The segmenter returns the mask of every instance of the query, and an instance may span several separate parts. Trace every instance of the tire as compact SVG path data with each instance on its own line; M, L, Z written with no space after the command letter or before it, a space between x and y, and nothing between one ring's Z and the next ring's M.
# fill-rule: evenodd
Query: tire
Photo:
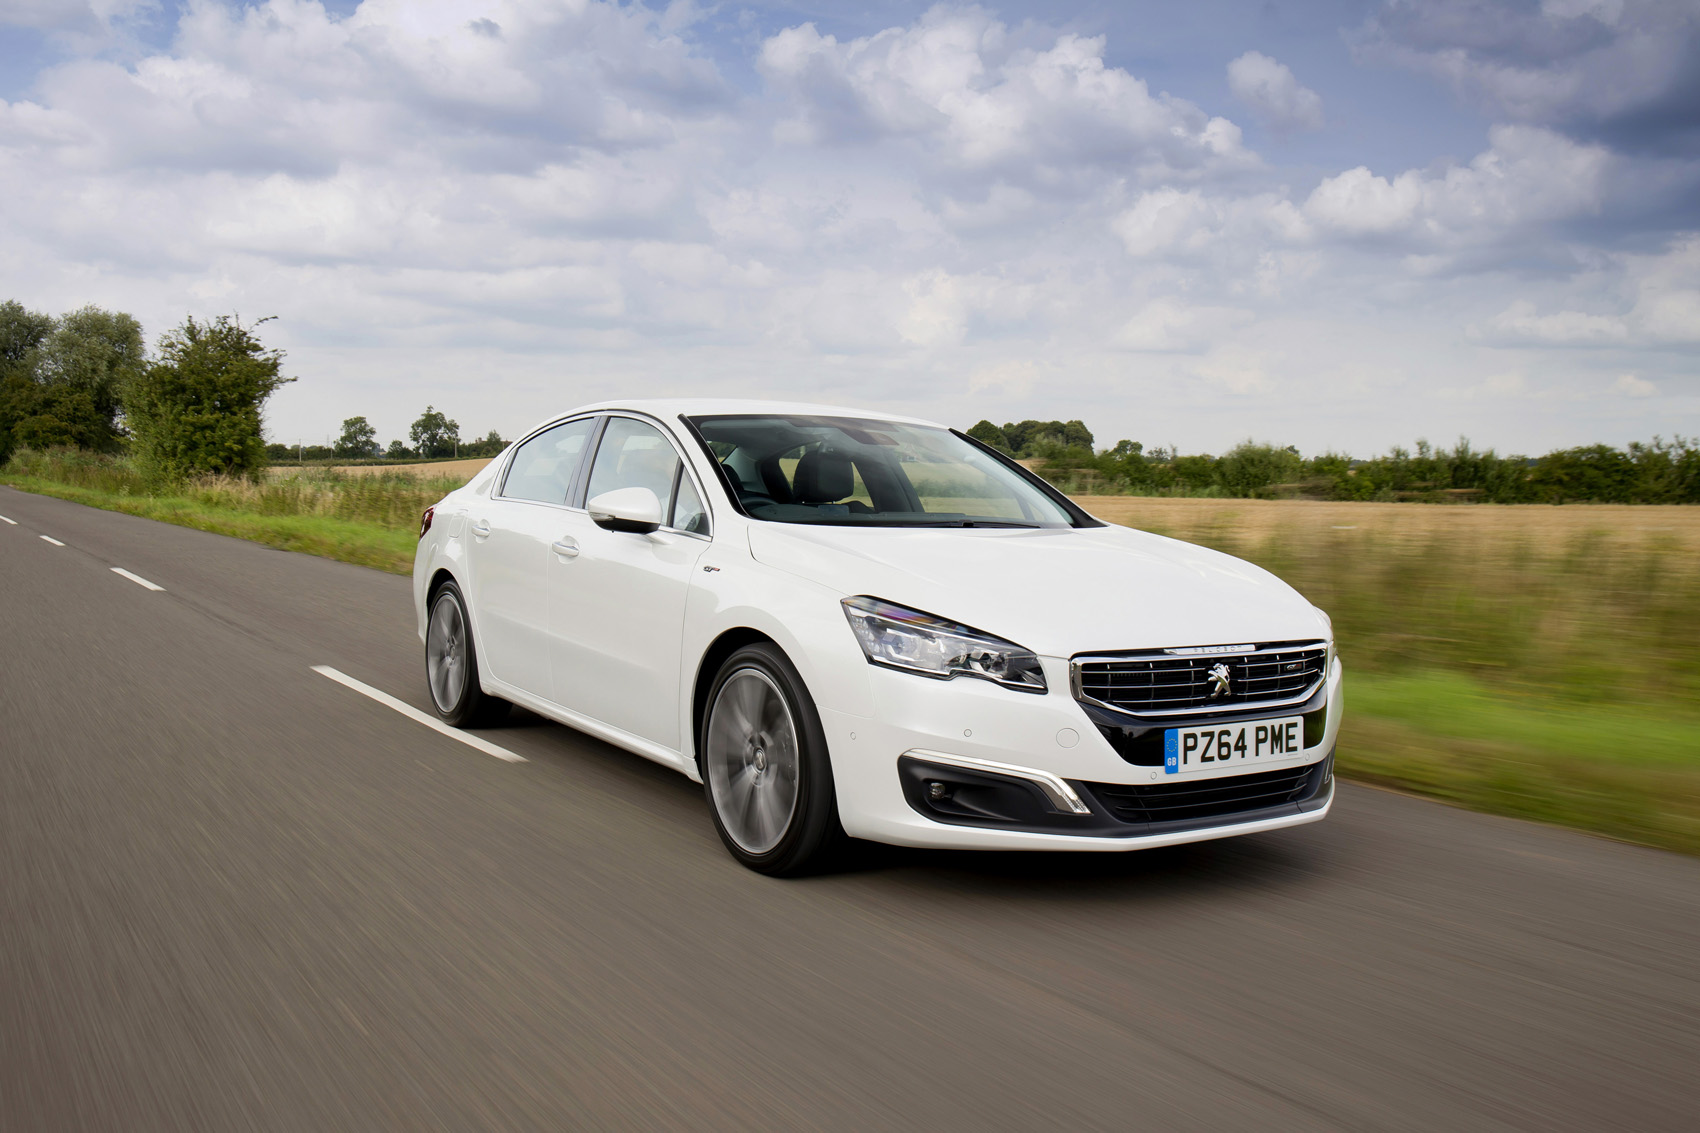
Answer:
M448 724L458 727L480 727L496 723L506 716L511 706L508 702L484 693L480 686L476 651L463 598L455 582L446 581L434 592L430 601L425 644L427 685L436 714Z
M838 818L834 785L824 734L816 708L801 679L782 650L763 641L740 649L723 663L710 690L698 745L705 793L716 829L731 855L748 868L772 876L796 876L815 871L833 862L847 842Z

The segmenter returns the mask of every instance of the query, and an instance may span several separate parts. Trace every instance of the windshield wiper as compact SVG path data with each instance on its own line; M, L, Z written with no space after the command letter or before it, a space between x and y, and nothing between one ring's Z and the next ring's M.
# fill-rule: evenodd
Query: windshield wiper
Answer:
M998 520L941 520L939 521L923 521L901 524L907 526L959 528L1041 528L1043 524L1018 521Z

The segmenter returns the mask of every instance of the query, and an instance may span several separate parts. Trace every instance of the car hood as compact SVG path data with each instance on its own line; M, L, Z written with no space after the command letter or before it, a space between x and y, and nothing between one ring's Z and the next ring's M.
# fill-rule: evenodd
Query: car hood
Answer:
M1064 657L1083 652L1320 638L1328 635L1324 616L1286 583L1254 564L1206 548L1119 526L1072 529L902 529L753 523L749 530L750 548L757 561L819 583L848 596L863 594L904 605L1012 640L1043 655Z

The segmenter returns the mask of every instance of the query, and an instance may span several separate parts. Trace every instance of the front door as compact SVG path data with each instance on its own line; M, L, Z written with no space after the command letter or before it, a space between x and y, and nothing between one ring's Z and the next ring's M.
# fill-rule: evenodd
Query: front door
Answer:
M577 544L572 556L554 555L549 572L549 615L553 653L554 700L566 708L676 751L682 749L680 726L681 645L686 598L692 572L709 543L703 538L673 528L676 487L681 471L677 451L656 427L633 418L610 416L591 465L584 500L621 488L644 487L656 492L665 527L648 535L603 530L582 511L571 512L570 539ZM686 473L685 508L695 496Z

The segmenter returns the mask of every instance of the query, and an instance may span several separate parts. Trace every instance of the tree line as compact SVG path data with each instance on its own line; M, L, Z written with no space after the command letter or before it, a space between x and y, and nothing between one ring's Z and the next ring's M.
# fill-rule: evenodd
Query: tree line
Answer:
M74 447L98 453L127 453L149 482L171 482L204 473L248 473L265 465L261 415L267 398L290 379L281 374L283 352L266 348L254 332L261 322L245 327L236 316L219 316L204 322L191 317L161 337L152 356L144 348L141 325L130 315L89 305L58 318L29 310L15 301L0 302L0 462L20 448Z
M268 457L273 461L388 460L435 459L453 457L494 457L509 443L494 428L483 438L461 441L459 424L429 405L409 429L410 445L399 439L392 440L386 448L379 443L376 430L364 415L344 419L338 440L332 445L290 445L274 443L267 446Z
M1557 450L1535 457L1475 449L1465 438L1449 449L1419 439L1414 448L1394 447L1385 455L1364 459L1330 451L1306 458L1296 447L1244 442L1220 456L1205 454L1184 455L1172 448L1151 448L1127 439L1100 450L1082 421L1026 421L998 426L984 419L967 431L970 436L1018 458L1042 463L1043 475L1067 491L1263 498L1295 497L1334 500L1468 501L1502 503L1700 503L1700 441L1682 437L1631 443L1623 448L1600 444Z
M0 465L19 449L70 448L128 458L150 484L171 484L201 474L254 475L273 460L406 459L496 455L507 444L494 429L484 437L463 442L458 423L430 405L409 429L409 444L397 439L381 450L374 429L364 416L346 419L336 445L289 446L263 440L263 409L270 396L294 378L282 376L284 352L264 346L257 332L267 318L246 326L234 314L203 321L190 317L161 337L152 355L145 348L141 324L131 315L90 305L55 318L10 300L0 304Z

